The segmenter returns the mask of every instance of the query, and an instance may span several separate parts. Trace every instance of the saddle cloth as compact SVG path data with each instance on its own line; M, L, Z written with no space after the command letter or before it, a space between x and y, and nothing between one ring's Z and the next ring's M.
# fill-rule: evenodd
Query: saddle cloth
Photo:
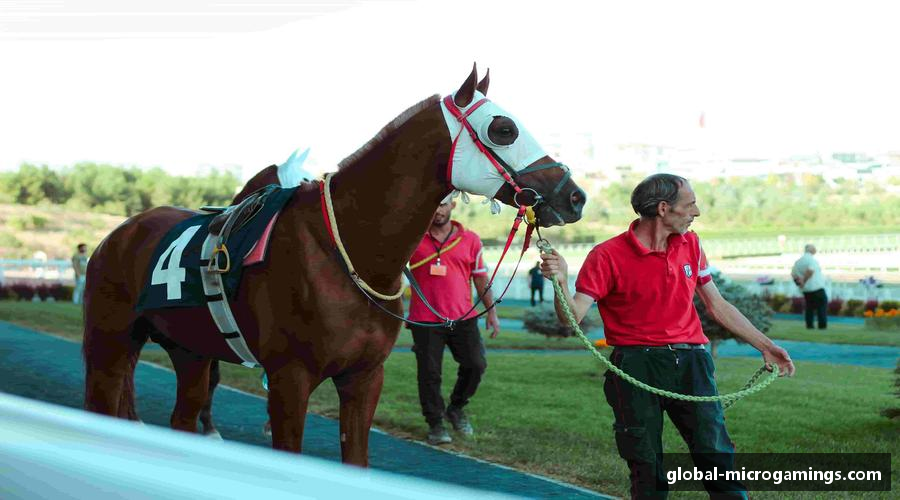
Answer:
M144 285L141 296L136 307L137 311L175 307L187 307L202 306L210 302L223 300L221 294L210 298L205 291L201 269L207 267L210 242L217 239L216 235L210 235L209 224L219 214L205 214L192 217L177 224L167 232L156 248L149 264L148 280ZM231 259L231 269L220 276L224 294L229 300L234 298L240 284L243 267L263 261L272 225L283 207L298 188L285 188L270 186L273 190L268 196L263 207L245 224L231 232L225 244Z

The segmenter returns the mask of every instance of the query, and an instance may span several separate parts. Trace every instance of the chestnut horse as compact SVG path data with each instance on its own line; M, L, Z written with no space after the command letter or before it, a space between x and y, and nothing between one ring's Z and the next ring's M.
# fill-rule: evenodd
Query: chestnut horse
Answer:
M508 205L533 205L541 227L579 221L586 196L571 180L567 169L550 158L512 116L486 98L488 77L479 83L475 68L453 96L428 98L405 111L350 157L323 184L303 183L285 205L273 228L266 261L246 269L231 308L249 350L268 375L268 406L274 448L300 452L309 395L324 379L332 378L340 399L340 439L343 462L364 466L368 465L368 434L383 382L383 365L399 334L401 321L381 309L402 317L400 293L402 271L428 226L438 205L454 189L495 198ZM156 247L170 228L198 212L181 208L161 207L134 216L114 230L97 248L88 264L84 311L85 408L98 413L134 419L133 373L141 349L150 334L160 335L194 354L173 359L179 389L170 422L173 428L196 433L198 415L207 399L211 359L242 363L218 331L205 306L135 311Z

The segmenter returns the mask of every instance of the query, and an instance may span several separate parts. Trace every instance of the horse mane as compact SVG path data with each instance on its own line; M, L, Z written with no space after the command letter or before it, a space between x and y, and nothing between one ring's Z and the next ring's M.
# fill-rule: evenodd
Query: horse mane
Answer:
M412 117L424 109L440 102L440 96L435 94L408 108L386 125L371 139L356 151L341 161L338 165L338 171L354 163L371 151L374 147L399 128Z

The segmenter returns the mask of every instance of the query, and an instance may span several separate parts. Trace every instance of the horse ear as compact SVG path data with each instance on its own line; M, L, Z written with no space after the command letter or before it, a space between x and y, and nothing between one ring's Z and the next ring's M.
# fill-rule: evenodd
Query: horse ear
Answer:
M489 67L484 77L478 84L476 88L481 93L486 96L487 94L490 81L490 73Z
M477 75L477 69L475 63L473 63L473 68L469 76L456 93L454 97L454 103L461 108L465 107L472 103L474 97L474 93L476 89Z

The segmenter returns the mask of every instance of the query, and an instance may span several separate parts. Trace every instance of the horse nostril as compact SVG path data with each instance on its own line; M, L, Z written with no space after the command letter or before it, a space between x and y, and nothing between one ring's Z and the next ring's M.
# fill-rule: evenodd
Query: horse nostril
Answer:
M570 197L571 204L573 209L577 211L581 209L585 203L586 199L586 196L583 190L579 189L575 189L572 193Z

